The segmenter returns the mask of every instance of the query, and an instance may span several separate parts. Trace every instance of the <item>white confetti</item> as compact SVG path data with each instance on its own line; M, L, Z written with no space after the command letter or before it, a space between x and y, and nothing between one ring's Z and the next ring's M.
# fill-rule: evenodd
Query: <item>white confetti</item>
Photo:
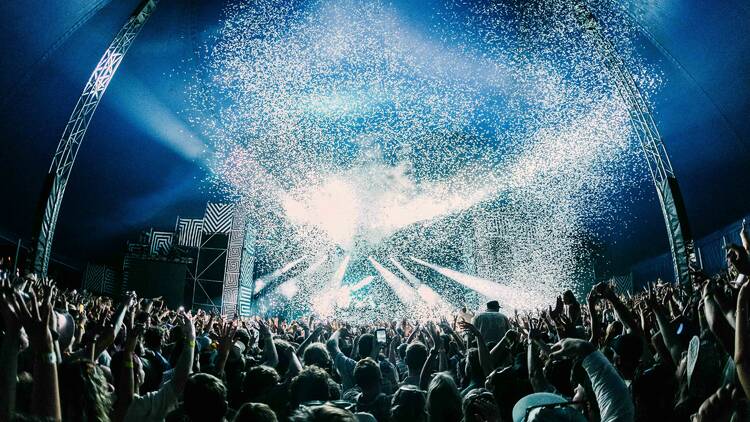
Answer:
M467 302L476 307L482 295L466 295L459 282L414 263L411 257L463 271L462 262L432 262L429 258L482 231L480 226L500 207L504 237L511 247L483 278L499 283L498 292L519 291L517 296L502 294L504 307L526 309L543 306L564 289L576 287L580 262L594 226L614 226L609 216L624 200L613 196L645 175L638 147L631 139L628 114L596 52L576 24L569 1L538 0L514 2L448 2L427 11L426 23L418 25L404 16L397 5L380 1L304 1L255 0L228 5L222 30L208 49L207 68L195 77L191 95L196 112L195 123L205 128L213 150L213 185L232 198L252 206L261 259L280 267L302 255L316 268L284 284L263 300L263 307L360 320L434 314ZM643 88L657 89L660 78L633 52L633 28L609 2L594 2L593 8ZM408 266L406 274L392 263ZM345 275L336 276L344 261Z

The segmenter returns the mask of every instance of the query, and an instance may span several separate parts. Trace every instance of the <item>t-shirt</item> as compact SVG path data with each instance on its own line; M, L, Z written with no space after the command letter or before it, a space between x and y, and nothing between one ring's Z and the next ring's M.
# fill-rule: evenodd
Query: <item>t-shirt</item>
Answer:
M378 360L382 376L382 391L387 394L393 394L397 390L399 386L398 381L398 376L396 368L391 362L379 356Z
M333 358L334 365L341 377L342 390L345 391L351 389L354 385L353 372L356 365L356 361L346 356L339 350Z
M128 408L125 418L125 422L140 422L163 421L168 413L177 407L178 398L172 382L171 381L166 383L157 391L147 393L146 395L140 396L136 395Z
M473 319L473 323L483 336L486 343L499 342L505 335L509 328L509 322L506 316L500 312L492 311L487 311L477 314Z

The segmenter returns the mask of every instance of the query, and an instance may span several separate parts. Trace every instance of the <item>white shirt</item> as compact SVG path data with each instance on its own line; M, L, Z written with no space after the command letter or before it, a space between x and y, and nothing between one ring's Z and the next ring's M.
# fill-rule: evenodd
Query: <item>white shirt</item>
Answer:
M473 319L473 323L482 335L486 343L498 342L504 337L510 326L508 319L505 315L497 311L487 311L477 314Z
M125 418L125 422L163 422L167 414L177 406L178 398L175 390L171 381L163 384L159 390L147 393L146 395L140 396L136 395L128 408Z
M634 420L634 405L631 396L625 383L614 368L603 354L599 351L595 351L587 356L582 363L583 368L585 369L591 381L592 387L600 410L601 422L628 422Z

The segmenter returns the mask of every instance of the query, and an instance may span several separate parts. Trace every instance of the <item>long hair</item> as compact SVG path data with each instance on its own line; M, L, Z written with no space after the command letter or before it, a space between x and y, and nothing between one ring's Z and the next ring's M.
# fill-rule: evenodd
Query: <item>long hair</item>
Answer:
M462 416L461 399L460 394L454 381L451 376L446 373L437 373L430 382L427 394L427 410L430 421L456 421L461 420Z
M63 420L77 422L101 421L108 422L112 408L112 398L109 392L107 382L101 369L89 359L76 359L62 364L59 366L60 396Z

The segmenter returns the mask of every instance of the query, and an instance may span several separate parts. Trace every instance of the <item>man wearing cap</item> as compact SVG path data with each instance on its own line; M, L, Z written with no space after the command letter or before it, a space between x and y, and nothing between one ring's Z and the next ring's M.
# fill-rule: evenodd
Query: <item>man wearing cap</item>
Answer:
M497 343L502 339L508 330L510 325L507 317L500 312L500 306L497 300L487 302L486 306L486 310L477 314L473 319L472 324L480 331L486 343Z

